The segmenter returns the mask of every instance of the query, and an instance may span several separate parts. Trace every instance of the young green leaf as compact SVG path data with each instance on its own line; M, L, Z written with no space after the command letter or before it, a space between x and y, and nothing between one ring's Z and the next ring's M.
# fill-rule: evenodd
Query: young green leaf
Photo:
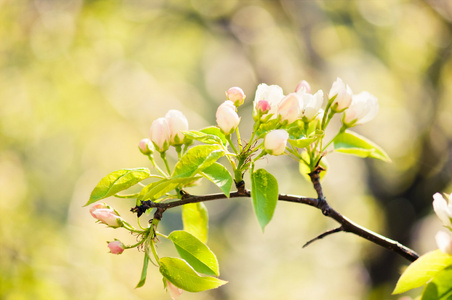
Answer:
M183 222L184 230L190 233L195 236L200 240L205 243L207 242L208 234L208 212L206 207L204 203L201 202L197 203L192 203L183 205L182 212L182 218Z
M200 132L207 133L205 134L213 135L219 138L220 138L221 141L223 145L227 145L227 140L224 134L219 128L215 126L210 126L212 127L207 127L200 130Z
M106 198L126 189L147 178L150 176L150 171L146 168L136 168L134 169L122 169L111 173L104 177L97 185L92 192L89 200L85 205L85 206L93 203L99 200Z
M153 200L157 199L178 187L182 187L191 183L197 180L202 177L196 176L195 177L179 178L173 178L165 179L152 183L145 187L143 189L138 196L138 200L146 200L148 199Z
M160 266L159 270L162 275L169 281L176 286L184 290L191 292L199 292L211 289L217 288L227 283L227 282L214 277L207 276L203 277L197 274L193 268L187 264L187 262L179 258L167 257L162 257L159 262Z
M274 211L278 200L278 184L276 178L264 169L259 169L251 174L251 180L252 186L251 195L252 197L254 210L262 230L264 230L265 226L269 223L273 216Z
M172 177L175 178L190 177L202 171L211 165L222 156L223 156L225 152L220 145L197 145L187 151L178 162L175 167Z
M425 254L420 257L410 265L408 267L404 272L399 279L393 292L393 294L399 294L407 291L421 286L425 284L434 277L435 277L437 273L449 266L452 265L452 256L445 253L439 250L434 250L436 251L429 252Z
M293 146L299 148L304 148L308 146L317 140L317 138L315 137L313 138L308 138L292 139L288 139L288 142Z
M452 285L451 287L452 279L452 266L450 266L445 269L437 273L431 282L429 282L424 290L421 300L448 300L452 299Z
M142 287L145 283L147 275L148 263L149 265L150 258L148 255L147 251L145 251L144 258L143 266L141 275L140 280L136 287L137 288Z
M218 276L219 274L219 268L217 259L214 253L210 250L208 246L206 245L193 235L183 230L179 230L177 231L173 231L168 237L174 244L180 256L187 261L188 264L190 265L198 272L209 275Z
M200 131L190 130L192 131L187 131L183 132L185 136L191 137L190 138L201 142L207 144L222 144L222 142L221 138L215 135L209 134Z
M203 170L202 175L218 186L223 192L227 197L229 197L231 188L233 183L233 179L231 175L227 169L222 165L218 163L214 163L208 167Z
M387 162L391 161L388 155L377 145L371 141L364 137L354 132L346 131L335 137L334 142L334 151L353 155L361 157L369 157L379 159Z

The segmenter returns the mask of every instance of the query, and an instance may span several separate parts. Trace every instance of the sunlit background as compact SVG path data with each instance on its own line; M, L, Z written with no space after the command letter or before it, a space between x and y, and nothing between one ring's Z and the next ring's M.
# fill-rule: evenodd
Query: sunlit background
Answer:
M281 0L277 1L143 0L1 0L0 5L0 299L167 299L157 267L150 266L146 286L137 289L143 253L134 249L117 256L109 254L106 242L117 238L126 243L135 243L134 236L96 224L84 205L97 182L107 173L121 168L150 167L149 160L139 153L137 146L140 139L147 136L151 122L171 109L183 110L193 130L214 124L216 107L225 100L224 91L233 86L241 86L247 95L246 104L240 109L243 137L249 136L254 92L258 83L278 84L289 94L301 79L309 81L314 91L322 89L326 94L338 75L356 92L366 90L378 97L381 109L375 120L356 129L382 146L394 161L390 164L334 154L328 157L329 170L324 182L325 193L332 206L355 222L408 245L421 254L436 248L433 236L442 225L432 214L432 195L436 192L452 192L452 62L451 58L452 2L447 0L355 0ZM262 234L248 198L207 203L211 215L209 245L218 256L222 278L230 282L217 290L196 294L184 293L180 299L400 299L390 294L406 260L389 251L350 234L338 233L302 249L304 242L338 225L311 207L280 202L272 221ZM282 193L315 196L312 187L300 177L295 161L279 157L261 160L258 166L266 168L276 176ZM180 209L165 213L161 230L166 233L181 227ZM137 222L129 210L134 200L106 199L131 223ZM213 185L206 183L193 191L200 194L218 191ZM175 253L171 246L163 240L158 250L163 255Z

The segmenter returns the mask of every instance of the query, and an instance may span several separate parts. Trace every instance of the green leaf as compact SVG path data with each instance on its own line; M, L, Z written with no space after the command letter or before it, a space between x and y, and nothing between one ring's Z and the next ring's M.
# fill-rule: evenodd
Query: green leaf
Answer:
M206 168L203 170L202 175L218 186L223 192L227 197L229 197L233 182L233 179L231 175L227 169L222 165L218 163L215 163L210 166Z
M215 135L204 133L200 131L196 131L192 130L191 131L187 131L183 132L185 136L187 136L191 138L192 139L197 140L203 143L208 144L222 144L222 142L221 138Z
M195 236L204 243L207 242L208 234L208 212L206 207L204 203L201 202L197 203L192 203L183 205L182 211L182 215L184 230L190 233Z
M136 287L137 288L142 287L145 283L147 275L148 263L149 265L150 258L146 250L145 252L143 266L141 275L140 280Z
M211 165L222 156L223 156L225 152L220 145L197 145L187 151L178 162L175 167L172 178L190 177L202 171Z
M227 145L227 140L224 134L219 128L215 126L210 126L212 127L207 127L203 129L199 130L202 132L207 134L216 136L216 137L220 138L221 141L223 145Z
M139 195L138 194L137 200L149 200L147 199L153 200L157 199L169 192L179 187L182 187L191 183L192 183L202 177L197 176L197 177L178 178L174 178L164 179L150 184L143 188Z
M307 138L293 139L289 139L288 142L293 146L299 148L304 148L308 146L317 140L317 138L315 137L313 138Z
M447 267L452 264L452 256L445 253L439 250L434 250L436 251L429 252L419 258L411 264L406 269L399 279L393 292L393 294L399 294L415 288L419 287L423 285L433 278L439 272Z
M122 169L111 173L104 177L97 185L91 193L89 201L85 205L85 206L93 203L99 200L106 198L126 189L127 189L139 182L149 177L150 173L149 169L145 168L136 168L134 169Z
M176 286L184 290L191 292L199 292L211 289L217 288L227 283L227 282L214 277L210 277L208 276L202 277L195 272L192 267L187 264L187 262L179 258L166 257L162 257L159 262L160 266L159 270L162 275L169 281Z
M423 293L421 300L448 300L452 299L452 266L450 266L445 269L437 273L437 274L430 283L428 283Z
M264 230L265 226L269 223L273 216L274 211L278 200L278 184L276 178L264 169L259 169L252 173L251 176L252 187L251 194L252 197L254 210L262 230Z
M354 132L349 131L345 131L334 138L334 151L353 155L361 157L369 157L379 159L387 162L391 161L389 157L384 150L374 143L366 138Z
M190 265L198 272L209 275L218 276L219 274L219 268L217 259L214 253L210 250L208 246L206 245L193 235L183 230L177 230L179 231L174 231L169 235L169 239L173 242L180 256L187 261L188 264Z

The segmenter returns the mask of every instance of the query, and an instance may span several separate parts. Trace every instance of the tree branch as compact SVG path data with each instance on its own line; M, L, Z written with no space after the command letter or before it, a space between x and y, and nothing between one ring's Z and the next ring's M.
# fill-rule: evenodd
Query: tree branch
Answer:
M324 199L279 194L278 200L309 205L320 209L324 215L330 217L340 224L341 231L352 233L394 252L404 257L410 261L416 260L419 256L415 251L395 241L380 235L357 224L351 221L332 208ZM191 203L204 202L214 200L227 199L226 195L220 193L197 196L184 193L182 199L169 202L164 202L142 201L142 204L131 209L132 212L136 212L139 216L148 209L153 208L159 208L165 210ZM251 197L250 191L243 188L239 191L230 193L230 198ZM308 242L308 244L316 240L335 232L321 235L317 238ZM319 181L315 186L321 190Z

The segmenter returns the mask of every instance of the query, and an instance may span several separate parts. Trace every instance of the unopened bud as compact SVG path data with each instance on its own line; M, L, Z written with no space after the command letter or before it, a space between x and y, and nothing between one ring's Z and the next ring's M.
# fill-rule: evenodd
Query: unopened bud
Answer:
M226 90L226 95L227 99L233 102L236 107L237 107L243 104L246 97L246 96L241 88L237 87L230 87L227 92Z
M154 147L150 139L146 138L145 138L140 141L138 146L141 153L145 155L149 155L153 153L154 149Z
M271 154L274 155L280 155L284 153L287 143L289 136L288 132L282 129L276 129L278 130L273 130L267 133L266 137L265 135L264 146L265 150Z
M297 120L297 119L300 115L303 104L301 99L298 94L294 93L290 93L282 99L278 106L278 114L281 118L281 121L287 121L288 124L290 124Z
M109 248L111 253L114 254L118 254L116 255L122 254L125 248L124 244L120 241L118 240L114 240L116 241L112 241L108 242L108 248Z
M333 84L330 90L328 95L329 99L335 97L331 107L335 112L340 112L344 110L350 106L352 101L352 92L349 86L344 83L341 78L338 77L334 83Z
M311 93L311 88L308 82L304 80L303 80L299 82L295 89L295 92L297 92L301 91L305 93Z
M377 98L368 92L364 91L357 95L353 95L351 104L344 114L343 122L346 126L351 127L358 124L362 124L367 122L373 119L376 115L379 107Z
M123 223L122 218L118 215L116 211L110 208L104 204L97 205L93 206L90 210L91 215L96 219L102 223L110 227L115 228L122 227Z
M159 118L155 120L154 120L151 126L150 131L150 139L154 144L155 147L157 151L162 152L168 150L170 141L170 130L168 122L166 118Z
M217 110L216 114L216 118L217 124L224 134L228 135L232 133L237 127L240 121L240 118L236 112L236 108L231 100L227 100L220 105Z
M169 127L170 131L170 143L173 145L180 145L184 143L185 141L185 135L181 132L183 131L187 131L189 126L188 127L188 122L186 118L183 114L183 113L177 110L170 110L165 116L165 117L168 122Z

